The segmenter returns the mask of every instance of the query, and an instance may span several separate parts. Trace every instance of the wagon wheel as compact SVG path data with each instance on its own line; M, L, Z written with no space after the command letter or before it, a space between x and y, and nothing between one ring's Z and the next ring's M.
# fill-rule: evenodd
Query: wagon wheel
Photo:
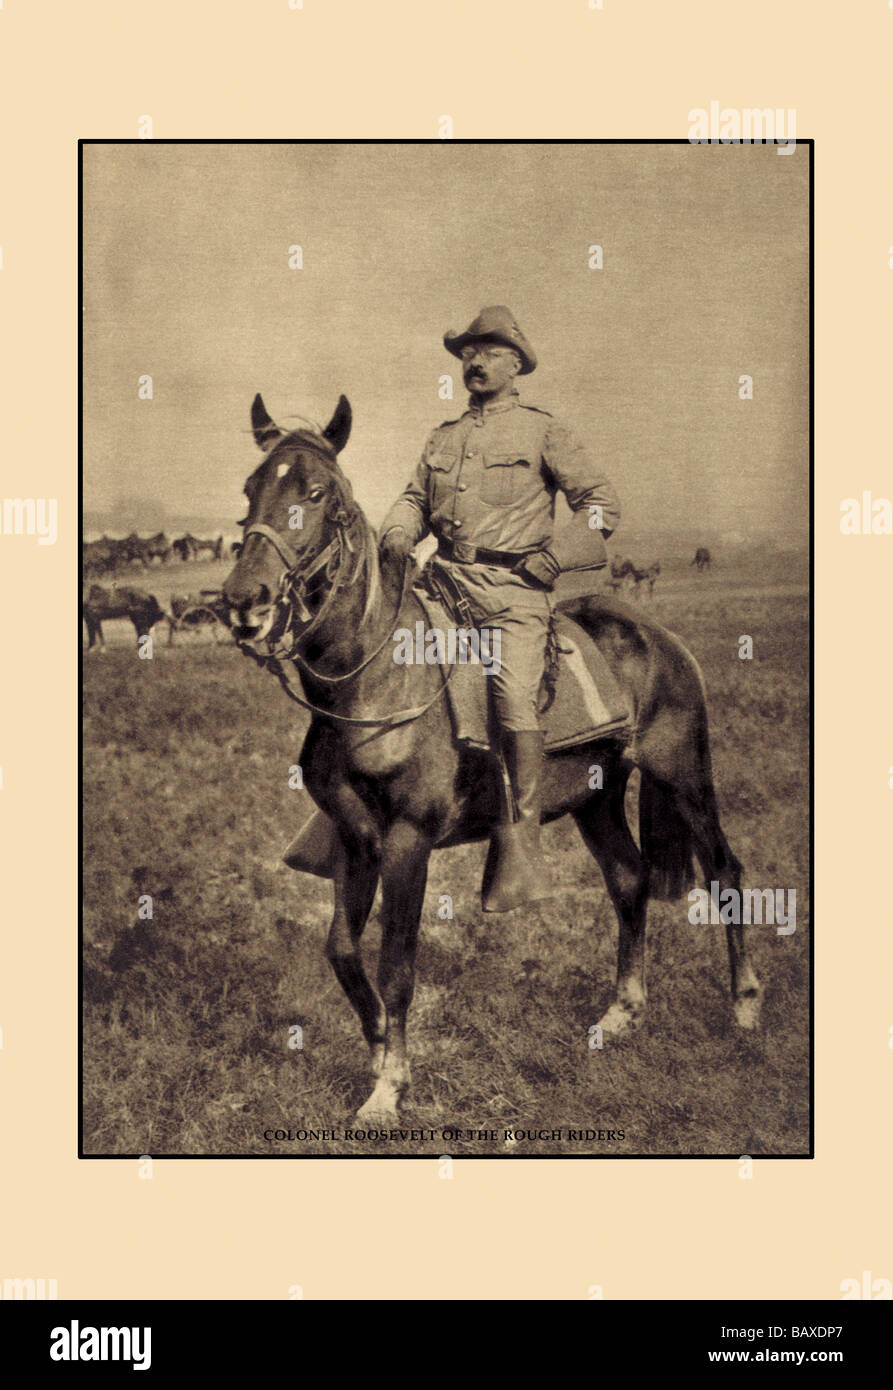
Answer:
M211 619L213 626L214 641L216 645L228 639L230 635L229 629L212 608L204 604L194 604L185 609L177 621L177 630L193 631L198 630L199 625L191 623L187 620L196 615L204 615Z

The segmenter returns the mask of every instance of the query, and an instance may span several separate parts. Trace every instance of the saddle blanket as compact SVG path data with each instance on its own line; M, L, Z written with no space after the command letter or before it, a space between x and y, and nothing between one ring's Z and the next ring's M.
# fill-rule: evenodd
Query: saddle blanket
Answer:
M562 613L556 613L553 619L559 657L559 668L553 701L539 718L544 734L546 751L555 751L617 734L631 723L631 713L624 696L606 660L593 640L580 625ZM489 679L480 663L467 661L443 668L445 675L451 671L445 695L449 707L456 740L481 749L491 748L491 721L487 687ZM412 591L422 604L429 628L446 632L456 624L444 607L416 589Z

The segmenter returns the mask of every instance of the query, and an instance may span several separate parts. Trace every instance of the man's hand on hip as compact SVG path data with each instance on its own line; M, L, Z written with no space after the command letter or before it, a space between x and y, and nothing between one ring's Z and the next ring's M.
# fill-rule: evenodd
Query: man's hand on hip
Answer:
M547 548L526 556L522 562L514 567L514 571L529 579L535 584L544 589L551 590L560 572L560 566L554 555Z

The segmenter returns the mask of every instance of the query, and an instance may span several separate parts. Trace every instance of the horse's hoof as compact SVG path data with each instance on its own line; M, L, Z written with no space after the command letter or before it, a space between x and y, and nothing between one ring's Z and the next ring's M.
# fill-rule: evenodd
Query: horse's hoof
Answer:
M383 1108L377 1103L373 1106L367 1101L356 1113L353 1124L368 1128L386 1128L397 1123L398 1115L396 1107L387 1109Z
M386 1127L397 1122L399 1102L405 1087L399 1087L390 1082L379 1079L371 1095L355 1115L355 1123L368 1127L377 1128Z
M734 1011L737 1024L743 1031L753 1031L758 1029L760 1025L761 995L756 992L734 1001Z
M640 1025L643 1015L643 1009L635 1009L615 1001L599 1021L598 1025L604 1034L617 1037L635 1030Z

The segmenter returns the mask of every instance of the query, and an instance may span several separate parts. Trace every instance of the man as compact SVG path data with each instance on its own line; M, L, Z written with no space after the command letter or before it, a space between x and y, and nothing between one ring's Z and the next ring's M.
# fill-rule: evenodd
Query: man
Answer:
M604 544L620 517L614 488L600 475L574 437L547 412L521 403L514 379L536 369L535 353L507 306L484 308L463 334L446 333L443 345L463 363L463 380L469 392L469 409L457 420L446 422L431 434L412 480L389 512L380 530L382 555L404 558L430 530L439 540L435 564L445 570L467 602L476 627L501 632L500 669L489 678L501 749L519 818L514 822L508 807L493 843L484 885L484 910L504 912L542 895L543 876L539 853L543 743L537 709L552 610L549 592L562 568L599 568L607 562ZM552 536L557 491L561 489L575 515L560 539Z

